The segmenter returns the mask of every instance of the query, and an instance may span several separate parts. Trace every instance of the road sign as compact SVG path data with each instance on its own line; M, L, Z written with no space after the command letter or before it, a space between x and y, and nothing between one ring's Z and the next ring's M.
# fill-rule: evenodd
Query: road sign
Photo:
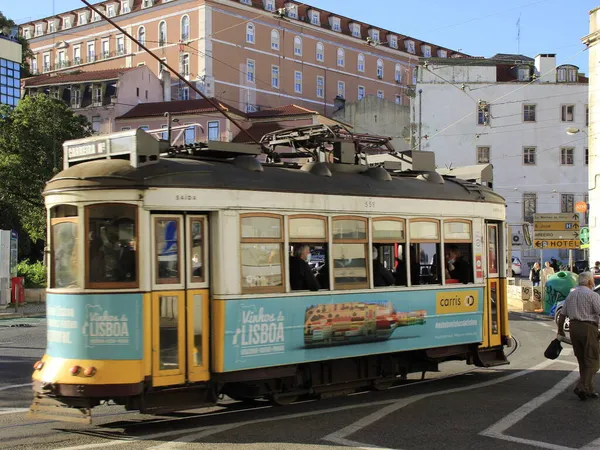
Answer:
M589 228L585 227L582 227L580 231L580 248L585 249L585 248L589 248Z
M575 203L575 211L579 213L585 213L587 210L587 203L583 201L582 201Z
M555 214L552 213L548 214L535 214L534 219L534 247L538 249L576 249L580 247L580 221L579 214L575 213L559 213Z
M578 249L580 246L580 240L548 240L534 239L534 247L537 249Z

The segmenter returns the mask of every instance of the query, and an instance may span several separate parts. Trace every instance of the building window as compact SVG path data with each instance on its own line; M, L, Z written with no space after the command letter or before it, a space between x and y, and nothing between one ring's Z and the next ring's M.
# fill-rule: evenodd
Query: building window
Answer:
M190 99L189 92L189 87L186 86L181 89L181 100L188 100Z
M573 165L574 163L574 148L562 148L560 149L561 153L561 165Z
M296 93L302 93L302 72L298 71L295 71L295 78L294 76L295 81L294 85L294 89Z
M585 125L586 127L589 126L589 106L587 105L585 105Z
M271 49L273 50L277 50L277 52L280 48L280 35L278 31L276 30L272 30L271 33Z
M422 49L423 56L427 58L431 57L431 47L427 46L423 46Z
M142 25L138 30L138 40L141 45L145 45L145 29ZM140 46L138 46L138 51L143 51L143 48Z
M526 165L535 165L536 163L536 147L524 147L523 150L523 164Z
M253 60L248 59L247 62L247 71L246 69L247 77L247 81L251 83L255 83L255 61Z
M401 105L402 105L402 96L400 95L395 95L395 103Z
M275 7L274 0L266 0L265 5L265 10L270 11L272 11L271 12L275 10Z
M279 89L280 84L279 79L280 74L278 66L272 66L272 87L278 89Z
M518 81L521 81L526 82L530 81L530 68L528 67L522 67L518 69Z
M490 121L489 119L490 117L490 106L488 103L480 101L478 105L478 115L477 124L480 125L489 125Z
M340 98L345 98L345 83L342 81L338 81L337 88L337 96Z
M65 51L59 51L58 54L58 68L60 68L67 67L67 63Z
M220 141L220 122L218 121L211 121L207 123L208 131L208 141Z
M362 86L358 86L358 100L360 100L364 98L365 96L365 88Z
M189 40L190 36L190 21L189 16L185 15L184 15L181 20L181 41L185 41Z
M111 18L115 16L115 12L114 5L109 5L107 8L107 16Z
M377 97L381 99L384 99L384 91L382 90L378 90L377 93Z
M353 37L361 38L361 29L360 24L355 24L352 24L351 28Z
M73 64L77 65L80 64L81 64L81 47L79 46L73 48Z
M289 18L298 19L298 14L297 5L293 4L287 4L286 7L287 11L287 15Z
M524 222L530 223L534 223L534 217L537 211L537 195L534 193L523 193L523 218Z
M87 24L87 18L86 13L80 13L78 16L78 25L82 25Z
M92 93L92 106L102 106L103 100L102 88L100 87L94 87Z
M561 213L573 213L574 211L574 195L572 194L561 194Z
M320 13L316 11L312 11L310 15L311 24L315 25L320 26Z
M159 47L162 47L166 45L167 41L167 26L165 21L161 21L159 25Z
M187 77L190 73L190 66L189 61L190 63L190 58L189 54L183 54L181 57L180 70L181 74Z
M562 67L557 69L557 82L566 82L573 83L577 82L577 69L573 67Z
M590 149L586 148L584 150L584 163L585 165L589 165L589 150Z
M37 56L36 58L35 56L30 60L31 70L32 74L37 74L38 72Z
M252 6L252 0L240 0L240 3Z
M340 67L344 67L345 65L345 53L343 49L339 48L337 51L337 65Z
M95 43L88 43L87 46L87 62L94 62L95 60Z
M124 42L124 38L123 36L119 36L116 40L117 50L117 54L120 55L124 55L125 53Z
M302 41L301 37L297 36L294 39L294 55L297 56L302 56Z
M418 73L418 69L416 66L412 71L412 84L415 85L417 84Z
M186 128L184 132L184 143L187 144L191 144L195 143L196 139L195 138L195 130L194 126L189 126L191 127ZM185 124L188 125L192 125L190 124Z
M447 58L447 51L442 49L439 49L437 53L439 58Z
M55 27L55 23L56 22L53 21L49 22L49 33L52 33L56 31Z
M477 164L488 164L490 161L490 147L485 146L487 147L477 147Z
M0 57L0 104L5 104L12 107L16 106L20 97L20 86L21 70L20 65L16 62L10 61Z
M523 105L523 121L526 122L535 122L536 120L536 105Z
M324 60L324 45L320 42L316 44L316 60L320 62L323 62Z
M92 119L92 130L94 133L98 133L100 132L101 124L101 120L100 116L93 116Z
M318 98L324 98L324 77L320 76L318 76L317 79L317 83L316 94Z
M71 28L71 18L69 17L67 17L63 19L63 29L66 29Z
M76 86L72 86L71 89L71 108L80 108L81 106L81 90Z
M414 54L415 52L415 45L414 41L407 40L406 42L405 40L405 48L407 52Z
M400 64L396 64L395 67L395 80L397 83L401 83L402 79L402 68Z
M358 54L357 63L357 70L364 73L365 71L365 56L361 53Z
M42 25L36 25L35 30L35 36L41 36L43 34L43 30Z
M101 47L102 55L101 55L103 59L106 59L110 57L110 51L109 40L105 40L101 42Z
M246 27L246 42L249 43L254 44L255 42L255 25L252 23L248 23Z
M341 22L339 18L332 18L331 27L333 31L341 32Z
M394 35L391 35L389 38L389 44L391 48L393 48L397 49L398 47L398 37Z
M574 120L574 105L562 105L561 108L561 121L564 122L573 122Z
M383 79L384 73L384 67L383 60L379 59L378 58L377 65L377 76L379 79Z
M124 0L122 3L121 10L122 14L125 14L130 12L130 9L129 0Z
M51 54L44 54L43 57L43 71L46 72L51 70L50 55Z
M375 43L379 43L380 41L380 34L379 30L372 29L371 32L371 38Z
M30 30L29 28L25 28L23 31L23 37L27 40L31 39L30 38Z

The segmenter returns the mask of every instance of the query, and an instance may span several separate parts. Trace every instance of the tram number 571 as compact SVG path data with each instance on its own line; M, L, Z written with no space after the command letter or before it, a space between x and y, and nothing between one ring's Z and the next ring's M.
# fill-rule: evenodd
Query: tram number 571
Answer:
M376 204L377 203L373 200L370 199L365 201L365 208L375 208Z

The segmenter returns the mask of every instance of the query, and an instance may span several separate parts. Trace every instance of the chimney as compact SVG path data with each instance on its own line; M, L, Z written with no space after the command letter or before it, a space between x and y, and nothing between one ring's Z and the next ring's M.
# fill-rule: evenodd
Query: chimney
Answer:
M163 88L163 101L171 101L171 78L169 70L163 69L160 74L161 84L162 82Z
M535 58L535 62L536 74L539 78L538 77L538 82L543 83L556 83L556 54L539 54Z

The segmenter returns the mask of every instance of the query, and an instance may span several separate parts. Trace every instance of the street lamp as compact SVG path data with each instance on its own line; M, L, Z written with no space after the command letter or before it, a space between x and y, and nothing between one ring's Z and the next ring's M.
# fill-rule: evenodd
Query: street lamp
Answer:
M580 132L582 132L587 135L587 132L584 130L579 129L579 128L570 127L566 129L566 133L569 135L574 135Z

